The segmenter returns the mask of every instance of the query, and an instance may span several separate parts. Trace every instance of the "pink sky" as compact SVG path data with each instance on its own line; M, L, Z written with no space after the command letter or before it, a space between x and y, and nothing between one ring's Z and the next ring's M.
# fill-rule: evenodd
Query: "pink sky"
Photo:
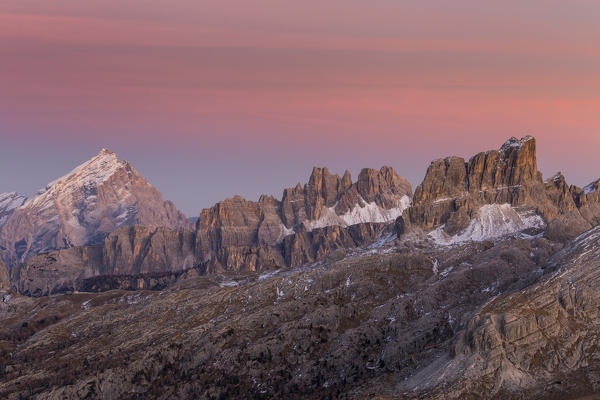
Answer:
M283 187L306 181L313 165L326 165L336 172L390 164L415 184L419 183L431 159L453 154L467 157L478 151L498 147L507 137L531 134L538 138L538 162L546 177L560 169L572 183L582 185L600 176L596 152L600 144L600 5L596 0L505 2L455 1L332 0L324 2L240 1L54 0L10 0L0 3L0 192L16 190L30 193L106 146L134 164L151 182L190 216L224 197L239 193L253 200L262 192L280 196Z

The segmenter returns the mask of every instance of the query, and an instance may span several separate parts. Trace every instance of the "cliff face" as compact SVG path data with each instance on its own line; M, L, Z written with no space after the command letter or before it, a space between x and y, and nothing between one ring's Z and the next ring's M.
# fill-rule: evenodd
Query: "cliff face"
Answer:
M0 252L4 260L11 264L24 260L28 255L56 249L99 243L111 232L120 227L138 224L151 228L164 227L179 229L190 225L185 216L177 210L171 202L163 201L160 192L151 186L129 163L118 160L115 154L107 150L102 150L98 155L63 177L49 184L34 197L13 212L0 230Z
M153 230L140 226L124 227L110 234L101 245L73 247L30 256L26 261L13 266L11 279L19 292L26 295L41 296L61 292L88 290L159 288L166 282L170 282L183 272L193 270L200 275L211 273L258 271L289 268L324 259L336 250L368 245L384 232L392 228L387 224L370 224L366 223L348 227L334 226L305 231L287 236L278 245L243 245L240 236L233 235L229 245L219 247L215 250L202 245L203 235L186 230L175 231L164 228Z
M196 255L216 269L230 267L238 270L245 265L251 269L261 268L260 265L282 265L282 259L269 248L278 248L287 237L292 237L295 233L308 237L307 233L320 228L335 227L348 227L358 224L371 224L392 222L410 205L411 185L390 167L384 167L379 170L363 169L359 175L357 182L352 183L350 174L347 170L343 177L331 174L327 168L314 168L307 184L303 187L299 185L284 190L282 200L263 195L258 202L248 201L238 196L223 201L208 209L203 210L196 224Z
M442 226L446 234L453 235L465 229L483 206L489 204L508 204L516 208L532 210L543 218L548 227L546 234L554 239L566 240L592 227L600 218L598 198L591 184L586 190L568 186L560 174L544 182L541 173L537 170L536 143L533 137L527 136L519 140L512 138L503 144L500 149L480 153L467 160L457 157L450 157L433 161L429 167L423 182L416 189L412 207L404 215L404 221L428 230Z

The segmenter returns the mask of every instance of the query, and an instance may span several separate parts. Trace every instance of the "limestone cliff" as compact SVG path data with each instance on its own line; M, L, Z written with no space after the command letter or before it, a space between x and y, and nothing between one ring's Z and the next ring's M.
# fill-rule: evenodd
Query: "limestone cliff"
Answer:
M544 182L541 174L537 169L536 142L533 137L527 136L521 139L511 138L501 146L499 150L492 150L475 155L467 161L458 157L450 157L433 161L429 167L423 182L416 188L412 206L408 209L403 217L404 222L429 230L442 226L446 234L454 235L466 228L484 205L493 204L508 204L515 208L530 210L541 216L547 225L546 235L557 240L567 240L597 224L600 217L600 204L592 183L586 190L568 186L561 173Z

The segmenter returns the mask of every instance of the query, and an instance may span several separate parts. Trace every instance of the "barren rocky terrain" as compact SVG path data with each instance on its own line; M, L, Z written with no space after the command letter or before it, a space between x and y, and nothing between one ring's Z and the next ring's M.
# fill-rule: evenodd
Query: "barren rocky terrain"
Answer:
M558 397L593 394L598 386L596 353L598 321L597 270L600 265L599 228L565 246L542 238L511 238L440 249L431 240L405 241L388 236L370 248L336 252L323 261L293 269L239 275L181 276L176 283L163 291L111 291L100 293L75 293L36 298L5 293L2 304L2 375L0 390L1 397L72 398L318 398L482 398L547 398L548 392Z

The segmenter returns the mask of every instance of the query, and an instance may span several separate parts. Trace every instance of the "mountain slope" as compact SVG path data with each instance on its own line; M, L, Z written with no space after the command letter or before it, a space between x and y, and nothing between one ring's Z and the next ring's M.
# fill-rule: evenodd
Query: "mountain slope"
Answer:
M17 208L23 205L27 201L26 197L19 194L15 192L5 193L0 194L0 229L8 219Z
M161 226L177 229L190 225L185 216L177 210L172 203L163 201L160 192L150 185L128 162L120 161L114 153L104 149L99 154L66 175L50 183L35 196L14 211L4 224L0 232L0 242L2 246L2 257L10 264L23 260L30 254L56 249L101 242L108 234L120 226L138 224L154 228Z
M453 351L455 356L443 367L414 376L413 383L421 382L418 398L443 399L486 398L490 399L535 398L554 399L573 398L599 392L600 388L600 357L598 353L600 342L600 226L581 235L550 259L543 267L545 273L542 279L521 291L502 293L488 303L469 319L456 339Z

